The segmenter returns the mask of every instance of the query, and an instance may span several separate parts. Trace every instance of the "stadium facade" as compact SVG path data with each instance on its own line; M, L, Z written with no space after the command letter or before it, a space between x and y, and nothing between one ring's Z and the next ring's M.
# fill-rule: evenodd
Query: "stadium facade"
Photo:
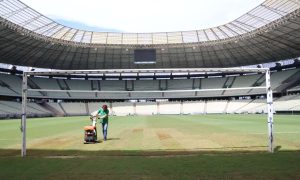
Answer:
M160 68L183 68L234 67L271 62L300 57L300 30L300 2L295 0L267 0L260 5L233 21L226 24L211 28L191 31L166 32L154 33L126 33L104 32L94 32L71 28L60 24L41 14L18 0L1 0L0 5L0 40L1 44L0 55L0 62L17 65L55 69L115 69ZM155 58L152 63L135 63L135 53L136 49L155 50Z
M190 73L188 69L172 72L164 69L177 68L216 68L237 67L260 64L282 60L292 59L288 65L281 66L277 63L271 70L272 87L275 97L276 111L300 111L299 91L300 77L299 65L300 47L300 2L295 0L267 0L255 8L229 23L211 28L198 30L171 32L136 33L95 32L71 28L58 23L45 16L18 0L0 0L0 63L22 66L52 69L74 70L83 69L97 69L108 70L104 73L93 75L49 75L45 77L34 76L28 77L28 88L36 90L29 93L28 115L35 116L74 115L85 115L90 113L92 109L97 108L97 101L102 100L109 101L111 112L117 115L142 114L169 114L178 113L182 114L213 113L266 113L265 100L265 74L236 72L220 73L210 73L206 72ZM19 117L21 110L22 71L14 69L2 69L0 75L0 115L5 118L10 117ZM247 90L243 89L236 91L224 90L220 91L200 92L204 89L239 88L237 87L254 87ZM88 94L71 92L72 90L96 91ZM66 92L43 92L38 89L62 90ZM137 57L141 58L146 57L146 61L137 61ZM140 91L154 91L145 94ZM153 68L161 69L153 72Z

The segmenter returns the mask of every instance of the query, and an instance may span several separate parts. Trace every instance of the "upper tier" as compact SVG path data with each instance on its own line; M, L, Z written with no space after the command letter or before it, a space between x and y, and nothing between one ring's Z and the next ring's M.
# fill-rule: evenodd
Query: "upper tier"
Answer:
M227 24L207 29L190 31L154 33L127 33L95 32L85 31L64 26L44 16L17 0L0 0L0 63L54 69L139 69L162 68L201 68L224 67L235 67L272 62L299 57L300 53L300 2L295 0L268 0L239 18ZM136 49L154 49L156 53L155 62L150 64L139 64L134 62L134 53Z
M2 18L40 35L59 40L70 41L76 43L99 44L138 45L169 44L194 43L200 43L212 41L217 41L237 37L256 30L267 25L274 25L274 22L291 13L300 8L300 4L299 1L293 0L267 0L260 5L233 21L226 24L211 28L205 29L187 31L169 32L139 33L127 33L105 32L94 32L71 28L58 23L36 11L18 0L2 0L0 3L0 16Z

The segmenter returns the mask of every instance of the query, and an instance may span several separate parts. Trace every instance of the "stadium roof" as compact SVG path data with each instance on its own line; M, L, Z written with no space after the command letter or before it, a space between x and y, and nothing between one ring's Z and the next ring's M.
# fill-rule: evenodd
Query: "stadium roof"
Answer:
M292 58L300 56L300 0L267 0L249 12L229 23L211 28L191 31L146 33L126 33L85 31L64 26L37 12L18 0L0 0L0 63L56 69L78 69L151 68L181 68L232 67L263 63ZM134 64L134 49L156 49L156 64Z

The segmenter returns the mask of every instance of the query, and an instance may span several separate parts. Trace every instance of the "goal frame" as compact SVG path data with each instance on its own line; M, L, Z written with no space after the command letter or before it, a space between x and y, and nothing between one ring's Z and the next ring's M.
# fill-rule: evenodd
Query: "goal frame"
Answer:
M92 93L99 92L103 93L108 92L121 92L119 91L105 91L93 90L89 91L85 90L62 90L40 89L28 89L28 83L27 85L28 76L43 76L76 75L91 75L115 73L133 73L137 73L137 75L140 73L187 73L220 73L218 72L227 73L264 73L265 77L266 87L250 87L230 88L208 89L179 90L173 90L151 91L130 91L133 92L146 92L144 93L153 92L185 92L192 91L196 92L203 91L214 91L229 90L252 89L259 89L266 88L267 106L267 115L268 137L268 151L273 154L274 150L273 143L274 143L273 128L273 95L271 87L270 68L190 68L188 69L184 68L168 69L124 69L92 70L61 70L39 71L23 71L22 90L22 112L21 123L22 139L21 156L25 157L27 153L26 144L26 138L27 100L28 93L29 91L66 92L77 92Z

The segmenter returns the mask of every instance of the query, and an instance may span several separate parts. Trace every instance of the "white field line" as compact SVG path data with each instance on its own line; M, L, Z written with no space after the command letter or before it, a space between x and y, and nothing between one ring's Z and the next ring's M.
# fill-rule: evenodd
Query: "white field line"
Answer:
M15 140L21 140L21 138L17 139L10 139L6 138L8 139L0 139L0 141Z
M299 134L300 132L272 132L275 134ZM264 133L247 133L250 134L269 134L266 132Z

